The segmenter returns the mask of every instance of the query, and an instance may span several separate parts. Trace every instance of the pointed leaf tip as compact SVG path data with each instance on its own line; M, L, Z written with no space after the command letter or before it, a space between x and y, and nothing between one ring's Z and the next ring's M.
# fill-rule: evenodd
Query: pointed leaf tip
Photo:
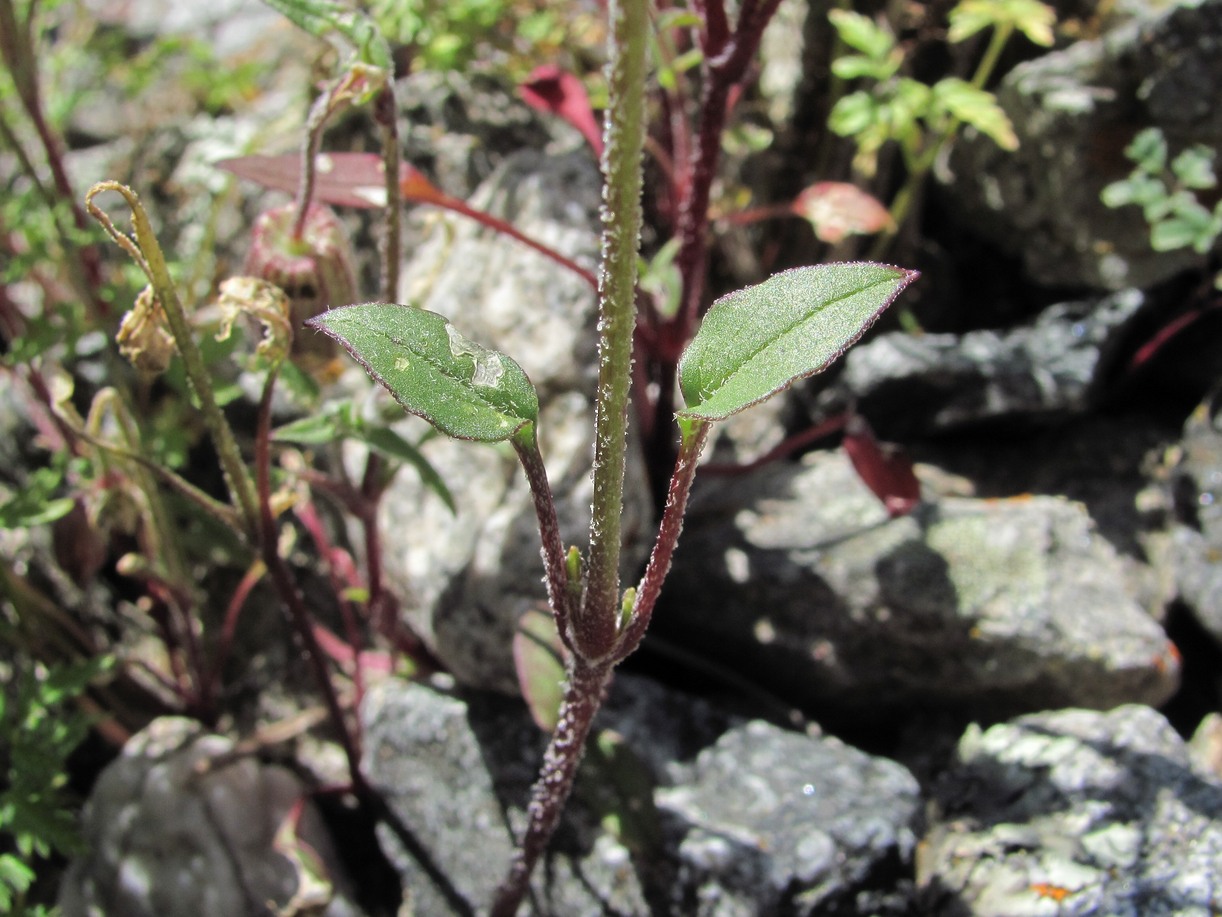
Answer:
M492 443L509 439L526 424L538 420L538 398L533 386L519 364L503 354L489 350L465 338L442 316L414 306L388 303L368 303L329 310L306 323L335 339L409 412L425 418L445 434L458 438Z
M823 370L857 340L904 288L919 275L915 271L871 262L853 262L798 268L780 273L761 283L724 296L713 304L679 364L680 385L687 407L679 415L711 421L720 420L764 400L799 379Z

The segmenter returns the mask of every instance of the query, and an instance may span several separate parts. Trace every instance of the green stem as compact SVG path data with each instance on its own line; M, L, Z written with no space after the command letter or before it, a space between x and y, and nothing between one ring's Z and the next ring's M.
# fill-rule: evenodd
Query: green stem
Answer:
M644 137L643 104L649 7L645 0L623 0L610 4L612 57L609 67L609 101L606 128L607 142L603 159L605 205L599 327L599 375L595 421L594 491L590 535L589 567L583 604L574 622L575 647L590 660L602 657L613 647L619 601L619 566L632 342L635 319L635 294L641 214L641 161Z
M889 210L891 220L889 226L877 236L868 256L869 260L878 260L885 252L914 207L918 192L926 176L947 144L954 138L962 124L961 120L951 117L933 141L908 169L906 180L894 199ZM1001 24L994 29L990 42L971 80L971 85L977 89L983 89L995 69L1001 54L1014 29L1013 25Z
M1007 23L1002 23L995 27L986 50L971 81L972 86L977 89L983 89L993 73L1000 58L1001 53L1014 31L1014 25Z
M93 185L86 197L86 208L118 244L135 257L149 278L154 294L164 310L189 382L199 402L204 421L213 440L227 485L242 517L245 533L252 543L257 543L259 535L259 517L254 484L242 459L233 433L216 400L208 372L148 217L137 196L131 189L117 182L109 181ZM117 230L108 218L93 202L95 195L107 190L119 192L131 207L136 236L136 243Z
M394 303L397 299L402 241L402 192L399 179L399 142L393 82L389 82L376 96L373 106L374 117L381 131L386 200L384 211L384 223L382 259L382 296L384 301Z

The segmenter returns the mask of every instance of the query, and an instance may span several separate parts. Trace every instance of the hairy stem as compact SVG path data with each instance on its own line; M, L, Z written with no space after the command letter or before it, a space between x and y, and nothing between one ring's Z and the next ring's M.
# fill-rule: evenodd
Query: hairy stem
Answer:
M380 128L382 139L382 150L386 197L384 212L384 229L382 243L382 267L381 284L383 301L396 302L399 282L399 264L401 255L402 193L399 177L399 143L393 82L389 82L376 96L373 106L374 118Z
M609 76L609 102L606 118L603 255L599 315L599 375L595 421L594 493L590 531L589 566L584 600L573 626L577 649L588 658L598 658L612 649L619 601L619 568L624 477L639 239L641 222L641 159L644 137L643 104L648 22L646 0L621 0L610 4L611 30Z
M489 917L514 917L529 886L531 873L553 834L568 799L594 717L600 707L611 676L611 665L603 663L590 666L575 657L569 668L568 681L557 724L545 755L542 771L533 789L528 809L528 825L508 874L497 890Z
M564 547L561 538L554 500L538 444L535 425L531 423L524 426L512 441L525 472L532 495L538 520L549 600L559 635L569 649L573 649L570 631L572 608L571 594Z
M731 88L742 80L760 42L764 28L775 13L780 0L744 0L740 7L737 25L732 35L726 33L725 13L720 3L707 3L707 22L704 40L704 90L700 106L700 125L697 143L692 153L691 180L680 208L678 235L681 241L681 249L675 260L683 283L683 300L679 320L684 332L681 336L685 342L701 313L706 267L709 198L719 159Z
M680 418L681 444L669 487L664 511L650 559L637 590L631 618L619 638L614 658L617 662L625 658L635 650L644 636L663 583L668 573L683 525L683 521L699 457L712 425L705 421Z

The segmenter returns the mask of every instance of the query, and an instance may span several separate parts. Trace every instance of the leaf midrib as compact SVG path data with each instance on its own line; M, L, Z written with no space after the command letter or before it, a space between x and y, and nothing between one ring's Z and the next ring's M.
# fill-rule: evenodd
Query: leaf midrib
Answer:
M690 411L705 403L726 385L727 381L735 376L759 354L784 337L790 334L804 322L810 319L815 312L809 312L797 319L775 336L768 339L760 346L747 355L736 367L732 369L717 381L717 388L702 398L699 403L688 407ZM887 278L876 281L855 289L839 297L825 301L816 311L821 311L839 302L863 292L873 286L888 282Z

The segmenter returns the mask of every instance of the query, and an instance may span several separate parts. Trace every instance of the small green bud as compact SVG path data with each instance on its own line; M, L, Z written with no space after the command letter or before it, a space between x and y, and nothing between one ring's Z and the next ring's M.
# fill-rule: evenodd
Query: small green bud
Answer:
M582 571L582 558L579 549L575 546L570 546L566 558L566 574L570 586L575 585L580 586Z
M630 587L625 590L622 601L619 625L619 629L623 630L631 620L636 600L636 588Z

